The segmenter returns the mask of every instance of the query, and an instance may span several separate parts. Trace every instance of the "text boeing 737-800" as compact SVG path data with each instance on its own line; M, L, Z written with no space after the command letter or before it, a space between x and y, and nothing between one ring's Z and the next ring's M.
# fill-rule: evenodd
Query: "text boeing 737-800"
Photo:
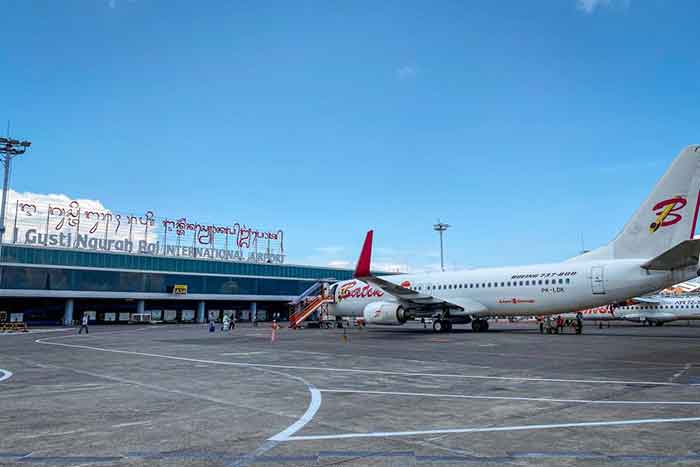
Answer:
M405 274L377 277L370 273L372 231L368 231L355 272L355 279L368 285L357 283L353 285L348 281L334 284L332 292L335 300L328 311L336 316L363 318L367 324L400 325L413 318L432 317L434 331L450 330L454 323L471 323L475 331L488 330L488 318L494 316L545 315L595 307L646 294L697 276L700 240L693 240L700 204L700 146L689 146L680 153L618 236L605 246L559 263L479 269L456 272Z

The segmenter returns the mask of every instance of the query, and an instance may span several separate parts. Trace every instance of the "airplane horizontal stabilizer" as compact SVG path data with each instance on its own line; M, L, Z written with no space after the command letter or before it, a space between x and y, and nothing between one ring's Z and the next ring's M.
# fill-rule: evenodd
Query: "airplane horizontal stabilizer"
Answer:
M700 256L700 239L694 239L692 240L686 240L679 243L665 252L642 265L642 268L653 270L667 270L680 269L698 265L698 261Z

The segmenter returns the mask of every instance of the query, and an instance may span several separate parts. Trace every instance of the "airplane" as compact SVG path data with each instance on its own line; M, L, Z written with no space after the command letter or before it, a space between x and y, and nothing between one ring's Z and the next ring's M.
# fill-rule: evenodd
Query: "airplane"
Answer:
M683 149L618 235L606 245L558 263L508 267L498 267L449 272L401 274L376 276L370 273L373 231L368 231L354 273L354 279L333 284L330 291L335 302L329 305L329 313L337 317L360 318L367 324L386 325L400 325L417 318L433 318L433 331L448 332L454 324L471 324L473 330L479 332L488 330L488 319L497 316L530 316L549 315L596 307L651 293L700 275L700 239L693 239L700 206L700 145L692 145Z
M662 326L664 323L679 320L696 320L700 319L700 296L670 297L658 295L657 296L637 297L625 303L612 306L612 313L618 319L634 322L638 322L644 325L653 325Z

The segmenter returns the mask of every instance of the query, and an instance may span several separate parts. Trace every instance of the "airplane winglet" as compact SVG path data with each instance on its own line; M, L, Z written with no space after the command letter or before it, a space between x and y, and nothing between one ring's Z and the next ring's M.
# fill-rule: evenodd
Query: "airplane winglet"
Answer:
M373 238L373 230L369 230L366 235L366 237L354 272L353 277L356 278L366 277L371 275L370 271L371 263L372 244Z

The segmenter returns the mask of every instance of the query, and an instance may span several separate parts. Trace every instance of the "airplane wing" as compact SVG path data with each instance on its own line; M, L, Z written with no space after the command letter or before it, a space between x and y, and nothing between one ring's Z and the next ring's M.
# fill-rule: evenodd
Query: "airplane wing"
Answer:
M456 305L444 300L436 298L428 294L421 293L406 287L401 286L388 281L380 277L371 275L356 278L365 282L370 283L380 288L384 291L402 300L415 305L435 307L450 306L455 307Z
M423 309L430 310L447 308L458 309L468 312L479 312L488 310L485 306L477 301L466 298L460 298L454 301L448 301L399 285L393 283L385 279L373 275L370 270L373 232L371 229L367 234L363 246L354 274L355 278L371 284L396 297L408 304Z

